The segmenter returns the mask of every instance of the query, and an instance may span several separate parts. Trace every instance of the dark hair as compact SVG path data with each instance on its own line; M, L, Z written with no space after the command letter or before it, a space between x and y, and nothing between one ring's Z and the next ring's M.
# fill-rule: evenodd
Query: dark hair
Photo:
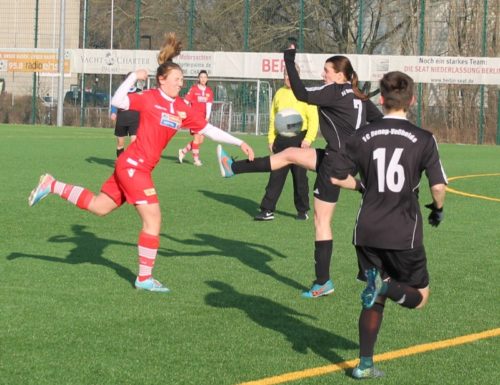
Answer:
M325 63L331 63L333 67L336 72L342 72L347 80L351 82L353 91L356 97L362 100L367 100L368 96L360 91L358 85L359 82L357 73L354 70L350 61L347 57L340 55L336 55L327 59Z
M407 111L409 108L412 102L414 94L414 82L412 78L403 72L397 71L393 71L385 74L380 81L381 96L384 98L384 108L388 110L401 110Z
M172 59L180 54L182 47L182 43L177 40L175 33L172 32L165 34L165 39L157 58L159 66L157 69L156 78L157 84L159 84L159 78L167 76L169 72L173 69L178 69L182 71L182 68L177 64L172 61Z
M200 76L200 75L204 74L207 75L208 78L208 72L205 70L200 70L198 74L198 80ZM199 84L199 79L198 82Z

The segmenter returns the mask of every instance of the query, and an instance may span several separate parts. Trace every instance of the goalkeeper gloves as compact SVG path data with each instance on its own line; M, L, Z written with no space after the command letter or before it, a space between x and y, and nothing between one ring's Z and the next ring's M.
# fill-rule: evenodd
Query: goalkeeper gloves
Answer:
M443 207L439 209L433 204L435 203L431 203L424 206L432 211L431 212L428 217L428 221L431 226L435 227L439 226L439 225L444 218L444 214Z

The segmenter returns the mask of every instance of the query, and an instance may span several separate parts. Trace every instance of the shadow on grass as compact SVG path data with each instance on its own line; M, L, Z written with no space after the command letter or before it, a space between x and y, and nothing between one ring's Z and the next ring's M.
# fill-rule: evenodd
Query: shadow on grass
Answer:
M200 193L209 198L224 204L227 205L232 206L240 210L253 217L257 212L259 206L255 201L239 196L232 195L226 194L216 193L212 191L203 190L199 190Z
M316 327L302 321L299 317L304 317L311 320L316 319L309 315L300 313L293 309L263 297L240 293L230 285L219 281L206 281L207 285L218 291L206 294L205 303L210 306L221 308L234 308L245 312L251 320L262 327L281 333L291 344L294 351L304 354L309 350L332 363L343 362L344 358L337 354L336 350L358 349L358 344L343 337Z
M259 204L252 200L238 196L226 194L216 193L212 191L203 190L199 190L203 195L214 200L224 204L229 205L241 210L247 214L253 219L260 209ZM295 214L291 214L283 211L278 210L274 213L284 217L295 217ZM263 192L264 195L264 189Z
M73 225L71 228L73 232L73 236L57 235L48 239L49 242L58 243L71 243L76 245L64 259L51 256L29 254L18 252L14 252L7 256L7 260L13 260L19 258L31 258L51 262L71 264L89 264L100 265L114 270L116 274L133 285L136 277L136 275L123 266L107 259L102 256L105 248L112 245L138 246L135 244L96 237L94 233L85 230L87 226L79 225Z
M162 155L161 158L162 159L170 161L173 163L180 164L179 160L177 156L167 155ZM191 159L187 158L189 159L184 158L183 163L192 164L192 160L191 162L192 156Z
M186 245L194 246L202 250L192 252L175 250L166 248L170 256L221 256L236 259L245 265L255 270L271 277L282 283L291 287L302 291L309 289L294 280L280 274L271 268L268 264L273 260L273 256L281 258L287 258L286 256L273 248L265 245L254 243L245 242L218 237L210 234L199 234L193 234L197 239L181 239L165 234L161 234L161 236L172 241Z
M100 165L106 166L112 168L114 168L116 159L112 159L93 157L89 157L85 159L87 162L92 164L94 163Z

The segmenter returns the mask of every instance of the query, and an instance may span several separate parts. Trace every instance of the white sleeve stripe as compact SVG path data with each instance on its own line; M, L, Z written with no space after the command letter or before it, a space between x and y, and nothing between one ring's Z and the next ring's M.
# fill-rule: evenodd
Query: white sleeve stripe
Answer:
M209 123L198 133L206 136L215 141L221 143L230 144L240 146L243 142L242 140L237 138L226 132L217 127L216 127Z
M130 88L133 86L137 79L135 72L132 72L119 87L116 91L111 100L111 104L116 107L122 109L127 110L130 106L128 95Z

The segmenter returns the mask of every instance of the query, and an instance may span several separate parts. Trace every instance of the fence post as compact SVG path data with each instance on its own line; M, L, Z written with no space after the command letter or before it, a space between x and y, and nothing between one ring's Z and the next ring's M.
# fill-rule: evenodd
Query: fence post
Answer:
M498 90L497 97L497 127L496 144L499 145L500 145L500 90Z
M362 52L362 43L363 31L364 5L364 0L360 0L359 3L358 25L357 42L357 54L361 54Z
M303 38L304 30L304 0L300 0L300 10L299 29L299 33L298 48L299 52L304 52L304 36Z
M31 121L32 125L36 123L36 106L37 84L37 73L35 68L33 73L32 96L32 102ZM38 30L39 8L39 0L36 0L35 10L34 43L34 48L38 48Z
M420 0L420 17L419 40L419 54L421 57L424 53L425 45L425 33L424 29L425 25L425 9L426 5L425 0ZM417 125L420 126L422 125L422 110L423 88L422 83L418 83L417 88Z
M195 9L195 2L194 0L190 0L189 11L189 21L188 26L189 24L188 39L188 50L193 50L193 41L194 29Z
M140 33L140 24L141 4L141 0L136 0L136 5L135 24L135 48L138 49L140 48L140 38L141 40Z
M480 94L479 127L478 140L478 144L483 144L484 136L484 85L480 85ZM487 19L487 14L488 0L484 0L483 3L484 8L483 9L483 20L482 43L482 53L481 51L483 57L487 56L486 47L486 41Z
M57 116L57 126L60 127L63 125L63 114L64 92L64 55L65 33L65 0L60 0L60 22L58 56L58 69L59 73L58 82L58 93Z
M80 126L83 127L85 122L85 80L86 76L84 71L81 75L80 95ZM82 47L84 51L86 49L87 35L88 8L88 1L84 0L83 13L83 22L82 43ZM64 103L64 100L61 101Z

